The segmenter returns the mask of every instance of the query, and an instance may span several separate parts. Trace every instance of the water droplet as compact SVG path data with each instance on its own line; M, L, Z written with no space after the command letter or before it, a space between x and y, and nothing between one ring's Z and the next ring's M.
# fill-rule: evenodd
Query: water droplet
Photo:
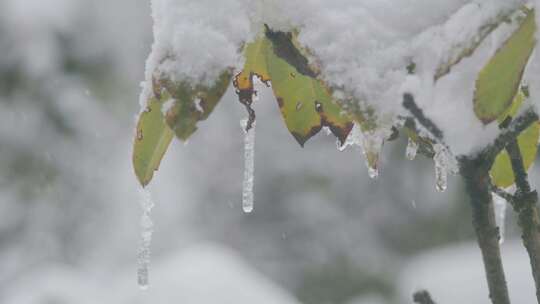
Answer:
M198 112L204 113L204 109L202 105L203 102L201 98L196 98L194 101L195 107Z
M321 103L319 101L315 101L315 107L317 112L321 112L323 111L323 107Z
M368 164L368 174L371 179L377 179L379 176L379 172L378 167L374 166L369 166Z

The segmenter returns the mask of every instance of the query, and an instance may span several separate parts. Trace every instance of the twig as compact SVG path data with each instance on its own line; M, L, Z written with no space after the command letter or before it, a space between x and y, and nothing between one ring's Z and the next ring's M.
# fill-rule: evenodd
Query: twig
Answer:
M459 161L461 174L464 180L469 197L473 216L473 224L479 246L481 250L489 289L489 296L493 304L506 304L510 303L505 275L502 262L499 244L499 231L496 225L490 189L490 182L489 171L497 155L511 140L515 138L534 121L538 120L538 116L530 109L526 114L514 120L508 129L497 138L493 144L474 157L460 157ZM404 94L403 105L416 119L424 127L436 138L442 141L443 133L434 122L427 118L422 111L416 104L411 94Z
M428 291L424 290L423 290L416 292L413 296L413 301L418 304L434 304L436 303L432 300L431 296Z
M477 238L482 254L489 291L489 296L493 304L508 304L510 303L505 275L500 252L499 241L499 231L496 225L491 194L489 187L489 175L488 171L483 169L483 159L481 154L473 158L464 157L460 158L460 172L464 179L472 210L473 218L473 224Z
M493 144L485 148L480 154L484 157L484 161L482 165L482 169L486 171L490 169L494 161L497 156L510 142L514 140L526 129L533 123L537 122L539 119L538 115L532 108L525 111L525 113L513 120L508 128L499 135L495 140Z
M490 191L494 193L501 197L511 205L514 207L515 203L516 197L510 193L492 184L490 184Z
M437 140L442 140L443 136L443 133L434 122L427 118L421 109L417 105L411 93L405 93L403 97L403 107L409 111L418 121L421 125L427 129Z
M518 221L522 231L522 240L530 259L533 277L535 282L537 300L540 304L540 219L537 206L538 200L538 195L536 191L532 191L528 179L527 171L524 166L520 148L516 138L507 145L506 149L510 156L512 167L514 173L517 190L514 199L514 208L518 215Z

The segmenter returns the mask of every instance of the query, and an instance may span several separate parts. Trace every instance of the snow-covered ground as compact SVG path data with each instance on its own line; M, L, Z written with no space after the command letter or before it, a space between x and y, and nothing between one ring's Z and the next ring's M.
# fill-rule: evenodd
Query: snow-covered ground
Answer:
M480 252L476 243L464 243L462 244L438 249L424 253L409 262L400 277L400 294L403 299L410 299L410 295L417 290L425 289L429 291L437 303L471 303L486 304L490 303L485 275ZM510 296L512 303L534 303L536 299L529 260L526 251L519 240L514 240L503 244L501 250Z
M33 270L21 279L10 282L7 294L3 294L3 303L32 304L55 303L85 303L118 304L164 304L175 303L198 304L248 304L252 303L271 304L299 304L296 300L285 291L256 271L238 257L238 254L215 244L200 244L183 250L169 253L152 266L152 288L144 290L134 287L134 271L130 268L111 274L114 277L106 281L84 275L65 265L50 266Z

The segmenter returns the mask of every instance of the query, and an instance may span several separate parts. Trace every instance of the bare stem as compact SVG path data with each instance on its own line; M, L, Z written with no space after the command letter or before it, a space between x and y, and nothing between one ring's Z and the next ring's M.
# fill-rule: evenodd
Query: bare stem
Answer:
M513 204L514 209L518 214L518 223L522 230L522 240L530 259L533 277L535 282L537 300L540 304L540 219L537 206L538 200L538 195L536 191L532 191L528 181L528 176L523 161L517 139L515 139L507 145L506 149L510 156L512 166L514 174L517 189L516 194L513 199Z
M464 179L472 208L473 224L483 259L489 291L489 296L493 304L510 304L507 285L500 252L499 241L499 231L496 225L490 188L489 171L496 157L503 148L529 125L539 117L532 111L527 111L526 114L514 120L509 128L498 137L493 144L486 148L474 158L460 157L460 172ZM443 141L443 132L434 122L430 120L416 104L411 94L404 94L403 106L408 109L412 116L439 141Z
M507 285L500 252L499 241L499 231L495 223L494 213L491 194L489 184L489 176L487 171L482 167L483 158L480 156L473 159L470 159L465 157L460 159L460 165L461 173L464 179L469 197L473 216L473 224L477 238L482 254L489 291L489 296L493 304L510 304Z

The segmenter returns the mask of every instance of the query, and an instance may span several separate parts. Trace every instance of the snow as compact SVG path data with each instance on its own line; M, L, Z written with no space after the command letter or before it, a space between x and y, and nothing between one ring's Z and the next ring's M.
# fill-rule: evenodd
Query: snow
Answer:
M240 45L252 36L251 24L246 9L241 1L235 0L225 0L217 2L212 0L193 1L185 0L152 0L152 8L154 41L151 54L147 60L145 82L143 86L143 93L141 97L141 106L144 105L149 94L153 76L164 76L174 81L185 81L192 84L199 84L212 85L224 70L231 68L239 67L242 62L241 58Z
M495 50L486 40L472 58L466 59L454 68L451 74L434 83L433 78L439 67L457 56L464 47L472 45L477 41L483 25L493 22L503 14L516 7L522 1L438 1L398 1L338 1L323 9L314 9L323 5L320 1L308 1L313 9L303 9L303 18L299 17L303 25L299 38L303 44L307 45L321 63L322 75L333 86L343 88L357 99L377 109L379 113L391 113L390 117L404 113L401 104L403 93L409 91L415 95L417 102L425 112L445 132L445 141L456 155L473 153L490 142L499 131L495 124L486 128L475 116L472 105L475 79L478 72ZM411 62L415 62L417 71L414 76L409 76L405 67ZM498 39L495 44L500 46L505 35L492 35ZM510 25L503 25L496 31L509 32ZM382 126L394 123L392 118L387 121L381 121Z
M242 62L240 49L243 43L251 41L262 29L262 24L281 30L300 29L299 41L311 51L322 72L321 77L337 90L338 95L354 97L352 102L371 106L381 114L379 123L384 129L394 124L398 115L408 114L401 105L403 92L413 93L418 104L424 111L444 132L444 141L455 155L469 155L488 145L499 133L496 123L485 126L475 115L472 104L475 80L481 68L516 27L516 23L502 23L493 33L488 25L497 23L527 1L523 0L504 0L484 1L450 0L446 1L416 0L383 1L377 0L339 0L330 2L323 0L277 0L271 1L225 0L218 3L210 0L196 1L152 0L154 23L154 44L147 62L146 81L141 98L142 105L150 92L149 85L153 75L163 75L177 81L210 84L226 69L240 67ZM477 50L472 56L459 60L463 50L478 46ZM439 71L452 62L459 62L447 76ZM409 75L406 68L412 61L416 66L415 75Z
M162 104L161 111L164 116L171 110L175 103L175 100L171 98L172 99L170 99L166 101Z
M255 139L255 134L256 122L253 123L252 128L245 132L249 119L243 119L240 124L244 133L244 174L242 196L242 208L245 213L250 213L253 211L254 197L253 189L254 183Z
M495 193L492 193L493 204L495 216L495 221L498 228L499 228L500 240L499 239L500 244L503 244L505 239L505 222L507 206L508 202L502 197L501 197Z

